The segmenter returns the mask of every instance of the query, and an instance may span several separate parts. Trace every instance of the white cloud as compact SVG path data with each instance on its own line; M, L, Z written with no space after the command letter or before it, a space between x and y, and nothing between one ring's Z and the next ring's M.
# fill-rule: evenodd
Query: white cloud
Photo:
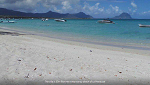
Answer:
M144 12L140 13L142 14L149 14L150 12L150 11L146 11Z
M116 6L110 5L108 9L106 11L107 14L112 14L117 15L121 13L122 13L122 9L121 11L118 6Z
M137 8L137 6L132 0L131 5L135 8Z
M56 11L54 12L67 13L71 13L78 12L77 9L79 9L80 6L79 5L80 0L41 0L42 3L44 7L49 8L49 10Z
M56 12L61 13L63 12L56 7L57 6L52 5L50 9L48 10L54 10Z
M117 6L110 5L107 9L103 7L102 7L100 3L96 3L96 4L92 6L90 5L86 2L84 2L83 12L85 12L87 14L92 15L98 17L96 16L105 17L103 16L108 17L113 17L118 15L123 12L121 11L123 10L119 10L121 9Z
M93 0L1 0L0 0L0 9L1 7L5 8L15 10L27 12L39 12L39 8L38 10L39 7L41 12L43 12L52 11L62 13L74 13L83 12L90 15L94 16L98 16L102 17L104 16L108 17L106 16L110 16L112 17L117 15L121 13L122 12L118 6L114 6L112 5L108 6L108 9L106 6L106 8L101 5L101 3L98 3L98 2L93 5L92 5L86 2L93 1ZM100 1L119 2L121 1L115 0L101 0ZM82 6L82 4L81 2L85 1ZM41 10L42 8L40 7L43 7L44 10ZM95 1L99 1L100 0L94 0ZM137 4L132 4L135 5ZM136 11L135 9L134 12Z
M137 6L134 2L133 0L131 3L132 8L128 8L130 14L133 15L138 13L136 13L137 11Z
M113 11L118 12L119 11L119 7L117 6L113 7L115 6L110 5L110 7L111 7Z
M60 12L60 11L61 10L61 12L70 12L73 5L75 8L74 4L75 5L77 6L80 1L81 0L0 0L0 8L5 8L15 10L29 12L34 12L39 5L39 4L44 7L48 8L50 10ZM59 9L58 10L57 6L61 7L63 9Z
M88 14L99 14L104 11L104 7L101 8L99 7L100 3L96 3L94 6L90 6L87 2L84 2L84 4L83 11Z
M66 11L68 10L72 10L72 8L69 2L70 1L65 1L63 2L62 3L63 7L61 8Z

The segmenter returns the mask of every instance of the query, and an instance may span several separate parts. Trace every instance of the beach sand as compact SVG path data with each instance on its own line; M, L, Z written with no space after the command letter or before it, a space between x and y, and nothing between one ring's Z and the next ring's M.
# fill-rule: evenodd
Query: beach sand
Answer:
M39 36L19 34L15 35L9 33L4 35L0 35L0 63L1 61L0 70L0 83L6 85L42 85L47 84L45 85L50 85L50 82L58 80L59 81L101 81L102 85L128 85L132 84L141 85L150 85L150 52L145 50L139 50L120 48L107 46L87 44L85 43L74 42L48 38ZM1 28L0 32L10 32L7 30L2 30Z

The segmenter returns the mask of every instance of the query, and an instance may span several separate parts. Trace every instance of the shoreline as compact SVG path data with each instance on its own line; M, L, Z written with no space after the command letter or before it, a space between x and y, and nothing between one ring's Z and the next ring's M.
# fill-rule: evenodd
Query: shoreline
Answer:
M23 30L11 29L6 27L2 27L1 26L0 31L13 32L17 33L26 34L26 36L27 36L38 39L51 41L67 44L80 46L93 48L105 50L118 51L122 52L131 53L143 55L150 56L150 52L149 54L150 48L145 47L147 46L141 47L142 46L136 47L138 46L124 45L125 46L120 45L107 43L101 42L99 43L95 42L96 43L91 42L87 42L81 41L71 40L59 38L46 36L38 34L31 32L31 33L28 31Z
M20 33L22 35L0 35L0 54L1 58L0 61L2 62L0 68L1 68L0 79L2 83L7 84L14 84L24 85L28 84L35 85L49 85L49 83L44 82L46 81L55 80L62 81L105 81L104 85L110 85L112 84L117 85L136 84L145 85L149 85L150 73L149 69L150 70L149 66L150 64L149 60L150 60L149 54L146 50L140 51L142 50L125 49L114 47L98 45L94 45L83 43L56 39L44 37L33 35L23 35ZM6 30L0 30L1 31L6 32Z
M121 36L119 39L119 37L113 38L112 39L108 37L108 38L104 36L105 37L100 36L98 37L94 37L90 35L90 36L89 38L87 34L86 36L81 34L80 36L80 34L78 35L79 34L63 33L51 32L47 30L49 32L43 31L38 31L32 29L32 27L30 31L30 29L21 29L17 27L16 28L14 27L15 28L8 27L4 27L4 29L7 28L9 30L15 31L23 33L32 34L30 35L35 35L39 36L52 38L57 39L68 41L70 41L84 43L99 45L109 46L114 47L124 48L131 49L148 50L150 50L150 44L149 44L150 42L148 40L149 38L150 37L146 37L148 38L147 40L133 39L132 41L132 38L126 39L123 38L122 40ZM136 35L136 30L135 33ZM125 33L126 35L126 32ZM133 33L134 35L134 32Z

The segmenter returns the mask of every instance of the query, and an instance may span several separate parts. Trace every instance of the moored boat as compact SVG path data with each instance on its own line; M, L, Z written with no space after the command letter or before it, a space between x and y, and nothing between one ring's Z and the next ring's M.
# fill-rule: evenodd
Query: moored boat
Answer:
M0 23L17 23L14 21L1 21Z
M111 24L115 24L113 21L109 20L98 20L98 23L106 23Z
M43 18L40 20L44 21L48 21L47 17L46 19L44 18Z
M150 27L150 25L145 25L139 24L139 27Z
M68 20L60 19L54 19L55 21L60 22L66 22Z
M17 23L14 21L8 21L8 23Z

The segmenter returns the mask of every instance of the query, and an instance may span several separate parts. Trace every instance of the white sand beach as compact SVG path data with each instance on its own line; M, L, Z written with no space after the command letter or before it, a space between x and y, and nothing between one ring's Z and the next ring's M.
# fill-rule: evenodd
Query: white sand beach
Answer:
M32 85L38 85L39 83L51 85L49 81L63 80L61 81L104 81L106 82L101 85L107 85L116 84L121 85L119 84L126 85L134 84L139 85L150 85L150 52L148 51L121 48L98 45L97 46L95 45L76 42L66 41L31 35L20 35L18 36L10 34L11 35L0 35L0 63L1 61L0 68L0 82L6 85L14 84L25 85L31 84ZM0 31L4 32L8 32L7 30L3 30L1 29Z

